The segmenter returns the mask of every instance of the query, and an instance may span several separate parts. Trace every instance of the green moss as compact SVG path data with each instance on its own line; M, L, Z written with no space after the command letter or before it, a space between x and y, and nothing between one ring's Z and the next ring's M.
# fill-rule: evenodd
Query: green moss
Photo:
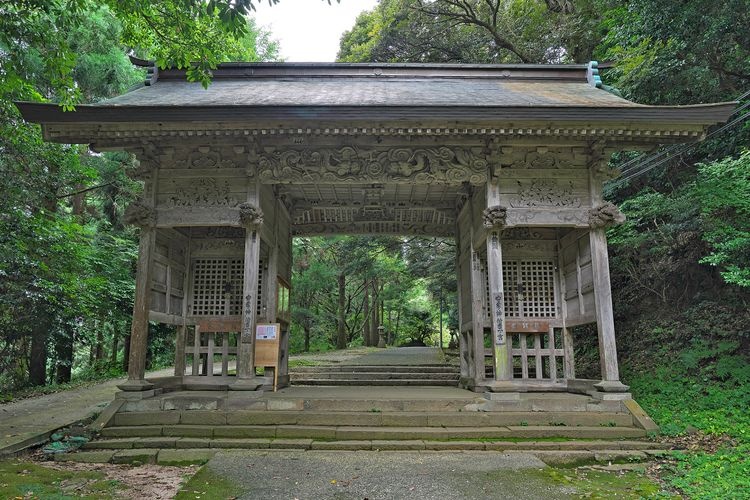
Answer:
M201 498L206 499L226 499L235 498L242 493L242 489L237 485L231 481L212 472L211 470L204 466L182 487L175 498L177 500L184 500Z
M575 496L579 497L599 499L618 498L668 498L673 496L662 490L658 484L645 477L642 470L637 470L622 472L593 470L588 468L567 469L563 468L548 468L538 471L540 475L560 484L567 486L576 490Z
M26 498L63 499L73 498L96 499L104 499L111 498L124 489L118 481L107 480L103 473L91 471L79 471L57 470L29 462L16 460L0 461L0 498Z

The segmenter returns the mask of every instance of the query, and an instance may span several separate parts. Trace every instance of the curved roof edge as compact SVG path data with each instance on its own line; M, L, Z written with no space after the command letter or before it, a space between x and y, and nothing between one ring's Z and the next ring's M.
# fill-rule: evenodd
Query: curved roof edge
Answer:
M522 122L554 121L567 122L619 122L692 124L706 126L726 121L739 103L732 102L679 106L599 107L587 106L510 107L496 106L475 107L459 106L216 106L115 106L81 105L71 112L63 111L57 104L26 102L15 102L25 121L43 124L48 123L117 123L228 122L242 122L264 120L282 120L291 122L321 120L348 122L360 122L364 120L381 120L402 122L428 120L469 120L499 122L507 121Z

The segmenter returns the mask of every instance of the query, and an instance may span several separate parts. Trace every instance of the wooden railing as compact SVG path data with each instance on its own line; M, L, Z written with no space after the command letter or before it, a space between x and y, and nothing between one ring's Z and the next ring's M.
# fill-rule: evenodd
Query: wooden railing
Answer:
M230 371L235 368L229 365L236 360L240 326L240 320L233 318L207 318L197 321L194 326L189 326L185 329L183 375L193 376L220 377L231 376Z

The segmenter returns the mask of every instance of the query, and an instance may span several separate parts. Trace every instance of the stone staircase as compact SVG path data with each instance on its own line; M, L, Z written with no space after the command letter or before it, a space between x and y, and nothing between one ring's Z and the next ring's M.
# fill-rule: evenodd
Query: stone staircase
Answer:
M444 364L398 365L343 365L310 366L294 368L290 372L290 380L293 385L353 386L363 385L388 386L448 386L457 387L460 375L458 367Z
M260 395L240 392L192 391L169 393L138 401L123 401L101 431L99 439L86 444L84 450L109 456L111 460L158 455L154 450L202 450L207 453L222 449L379 450L429 450L526 451L547 456L547 460L590 461L602 458L636 460L661 452L665 445L643 439L647 433L624 407L598 402L589 396L557 393L521 394L516 401L491 401L471 392L454 388L432 387L294 387Z

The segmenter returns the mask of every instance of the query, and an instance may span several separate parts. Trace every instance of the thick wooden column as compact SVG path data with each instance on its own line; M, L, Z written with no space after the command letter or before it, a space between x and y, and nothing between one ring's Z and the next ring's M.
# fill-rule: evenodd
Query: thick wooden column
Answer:
M488 306L490 308L493 349L494 375L496 380L510 380L512 376L512 367L509 346L505 329L505 319L502 264L502 253L500 237L500 231L505 222L505 209L499 206L500 200L498 185L490 179L487 185L487 210L485 210L484 224L489 230L487 237L487 269L489 289Z
M240 221L246 231L244 251L242 326L237 358L237 379L229 388L233 390L256 390L263 384L255 375L254 357L255 337L255 329L257 322L258 279L260 255L260 227L263 222L263 216L257 204L249 202L240 205ZM256 203L259 198L255 196Z
M465 314L463 310L463 298L465 293L464 289L465 283L470 282L470 276L462 276L463 249L457 217L455 229L455 245L456 251L455 266L457 285L458 315L458 342L459 354L460 378L465 379L470 377L469 365L467 361L469 348L462 333L465 318Z
M155 223L155 210L150 206L136 201L128 207L125 218L127 223L140 226L139 247L136 276L135 294L129 353L128 379L125 383L117 386L124 391L143 391L152 389L153 385L145 380L145 370L148 334L152 259L155 243L156 234Z
M595 312L597 325L602 381L596 385L597 389L606 392L627 392L628 387L620 382L617 355L611 287L606 234L606 227L611 224L622 222L624 218L613 205L604 202L602 194L602 179L592 170L590 177L590 188L592 207L590 215L591 229L589 233L594 291ZM610 210L601 211L608 207L614 210L614 215L605 213Z
M472 333L470 345L467 347L473 352L473 366L469 367L470 372L473 376L475 384L481 385L485 378L484 331L485 320L484 313L484 289L485 285L481 271L481 260L478 253L474 249L472 244L471 253L471 294L472 316ZM471 240L473 243L473 230Z

